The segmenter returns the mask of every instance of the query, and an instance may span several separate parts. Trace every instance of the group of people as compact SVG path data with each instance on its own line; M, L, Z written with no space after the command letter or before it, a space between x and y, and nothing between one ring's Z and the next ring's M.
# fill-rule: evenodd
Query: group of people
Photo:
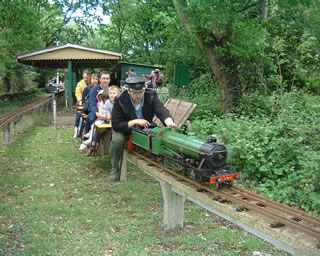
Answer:
M110 146L110 152L112 169L109 175L110 180L115 181L119 181L120 165L125 143L129 138L132 127L137 125L143 128L149 127L155 115L160 119L162 123L168 127L177 127L169 112L160 101L155 90L147 89L148 80L144 77L138 77L133 70L128 70L132 72L125 80L125 89L121 90L119 86L115 85L110 85L110 73L106 71L101 72L98 78L98 74L91 74L87 71L83 71L83 79L78 84L76 90L77 105L82 106L84 110L87 104L88 114L85 125L84 132L84 140L80 146L79 150L88 150L86 155L92 155L97 149L100 137L99 133L95 132L95 124L108 123L111 119L112 127L112 136ZM81 117L78 112L76 118L74 138L77 138Z
M99 76L97 73L91 74L87 71L83 71L83 78L77 85L75 93L77 100L77 105L82 107L82 111L77 113L74 131L74 138L81 137L82 133L81 131L84 130L84 136L85 140L81 143L79 150L87 150L87 156L96 155L101 134L95 130L95 124L102 124L110 122L111 118L111 113L115 97L120 92L120 88L116 85L110 86L110 73L106 71L101 72ZM82 118L82 113L87 115L86 121L84 127L81 126L83 125Z

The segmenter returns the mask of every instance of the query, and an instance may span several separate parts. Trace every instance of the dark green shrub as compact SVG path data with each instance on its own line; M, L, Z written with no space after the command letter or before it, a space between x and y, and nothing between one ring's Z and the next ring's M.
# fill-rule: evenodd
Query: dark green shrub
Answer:
M188 87L184 88L177 87L172 85L169 85L171 97L180 99L189 102L197 104L197 106L190 118L190 120L199 119L203 120L209 117L211 118L216 115L222 115L220 95L217 84L213 78L211 73L206 73L201 75L198 79L193 80Z
M272 105L271 100L272 102L272 97L262 94L258 92L254 92L243 96L241 100L241 103L236 110L239 115L248 115L252 116L263 115L270 115L272 112Z

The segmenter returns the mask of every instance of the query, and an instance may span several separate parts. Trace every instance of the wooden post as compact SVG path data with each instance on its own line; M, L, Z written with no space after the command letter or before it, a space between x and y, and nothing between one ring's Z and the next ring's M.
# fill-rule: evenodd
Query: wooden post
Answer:
M24 116L21 116L15 123L15 132L18 133L22 133L24 129Z
M159 179L160 183L164 202L164 224L167 230L173 229L177 227L183 227L184 215L184 206L185 196L177 193L172 185L164 181L160 180ZM127 149L124 149L123 155L121 163L120 176L120 181L127 181L127 167L129 155L130 155Z
M73 102L72 93L73 79L72 64L72 60L68 60L68 78L69 82L67 86L68 103L69 107L72 106Z
M166 182L160 181L161 188L164 202L164 224L167 230L173 229L177 227L183 227L184 213L184 205L185 197L177 193L173 190L173 186Z
M127 161L128 151L129 150L125 149L124 150L121 163L120 176L120 181L127 181Z
M103 156L105 153L105 148L107 153L109 151L110 143L111 138L112 130L111 128L107 128L105 132L103 133L101 138L100 140L98 154L99 152L99 156Z
M39 115L39 110L37 109L33 109L32 111L32 115L33 121L36 121L37 122Z
M4 129L3 134L4 132L4 140L3 144L7 146L11 145L12 141L12 134L14 125L11 121Z
M104 140L103 142L105 135L104 137L104 134L100 140L98 147L98 155L102 157L103 155L104 157L104 150L105 148L104 144Z
M28 113L27 116L27 123L30 127L33 123L33 113Z

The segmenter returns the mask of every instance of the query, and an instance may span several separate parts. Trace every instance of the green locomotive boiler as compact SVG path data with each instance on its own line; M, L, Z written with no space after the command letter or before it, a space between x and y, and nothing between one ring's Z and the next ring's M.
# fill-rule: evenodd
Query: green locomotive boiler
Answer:
M234 180L240 179L240 173L234 171L226 164L227 156L227 151L225 147L217 142L216 137L211 137L209 141L204 141L191 134L187 135L182 133L181 130L164 127L156 127L143 129L137 128L133 128L132 133L131 142L137 150L143 151L145 154L149 154L158 161L162 161L165 166L190 178L197 179L201 182L209 182L214 187L226 185L227 186L232 186Z

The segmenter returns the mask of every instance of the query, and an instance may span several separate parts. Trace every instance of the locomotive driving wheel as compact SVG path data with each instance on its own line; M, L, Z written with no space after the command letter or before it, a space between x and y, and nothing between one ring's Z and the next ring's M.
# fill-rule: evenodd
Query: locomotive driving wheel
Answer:
M171 167L170 163L170 159L169 158L164 156L163 159L163 163L166 168L170 169Z
M196 176L195 172L193 168L185 168L185 173L184 171L185 176L190 178L191 179L195 180Z
M179 161L169 157L164 156L163 161L164 166L169 169L173 170L173 171L178 173L182 171L183 169L183 167Z
M226 181L223 185L227 187L232 187L233 185L233 181Z
M218 182L214 183L210 183L210 188L214 190L218 190L222 187L221 186Z

